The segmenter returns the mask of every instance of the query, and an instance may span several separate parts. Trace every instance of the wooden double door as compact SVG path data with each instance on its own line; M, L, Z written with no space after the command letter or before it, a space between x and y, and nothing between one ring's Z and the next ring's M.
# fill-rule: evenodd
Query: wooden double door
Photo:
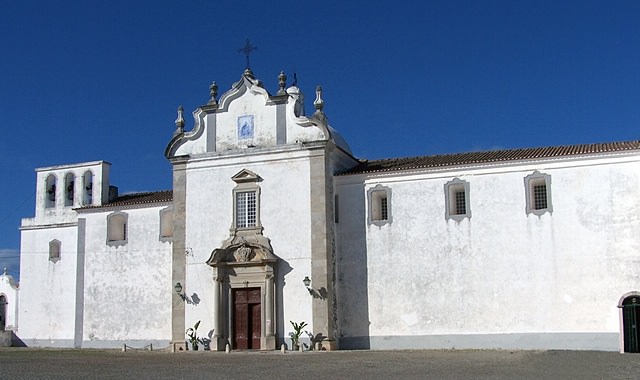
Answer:
M260 288L245 288L241 289L232 289L233 301L233 335L232 344L234 349L260 349L261 341L261 322L262 318L261 305L261 295Z

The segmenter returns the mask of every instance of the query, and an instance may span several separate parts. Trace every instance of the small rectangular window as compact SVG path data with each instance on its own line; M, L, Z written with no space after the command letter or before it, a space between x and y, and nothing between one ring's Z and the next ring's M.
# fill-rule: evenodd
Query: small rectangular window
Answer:
M541 184L539 185L534 185L533 187L534 205L534 209L539 210L547 208L547 193L545 184Z
M161 240L167 240L173 236L173 212L171 206L160 211L159 216L159 222L160 236L159 236Z
M534 171L535 172L524 178L525 185L526 205L526 213L540 216L546 213L552 213L551 179L550 175Z
M372 193L372 202L371 206L372 208L371 213L371 217L373 221L384 221L388 220L388 203L387 196L385 191L376 191Z
M459 222L466 218L471 218L469 199L470 184L466 181L457 178L454 179L444 184L445 198L445 218L454 220L454 221Z
M380 219L378 220L387 220L388 218L388 214L387 199L386 195L380 198Z
M461 215L466 214L466 199L464 190L460 190L462 191L456 191L455 196L455 214L457 215Z
M380 226L392 223L391 206L391 189L381 185L376 185L376 186L368 190L368 199L369 211L368 222Z

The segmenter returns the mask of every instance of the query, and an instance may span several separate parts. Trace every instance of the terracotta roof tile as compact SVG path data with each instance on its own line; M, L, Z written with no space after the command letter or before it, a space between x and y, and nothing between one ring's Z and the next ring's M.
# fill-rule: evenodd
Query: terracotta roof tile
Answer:
M164 190L166 191L145 192L126 194L119 196L114 200L99 206L92 206L84 207L81 209L121 206L136 205L165 202L170 202L173 198L173 194L172 190Z
M484 151L441 155L372 160L362 160L359 165L341 174L342 175L409 170L427 168L432 168L485 163L512 161L558 157L562 157L633 150L640 149L640 141L627 141L625 142L617 142L575 145L517 149Z

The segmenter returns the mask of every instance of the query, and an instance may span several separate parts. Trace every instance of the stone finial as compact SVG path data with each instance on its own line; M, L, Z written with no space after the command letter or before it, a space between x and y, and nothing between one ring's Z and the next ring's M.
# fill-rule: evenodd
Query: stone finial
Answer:
M215 105L219 104L217 102L218 86L216 82L214 80L210 86L210 95L211 97L208 103L210 105Z
M316 88L316 98L313 104L315 104L314 105L316 109L316 113L321 113L323 112L324 102L322 98L322 90L321 86L318 85Z
M176 127L177 127L175 133L174 131L174 135L184 133L184 127L185 123L183 115L184 111L183 107L179 105L177 112L177 117L175 121Z
M287 78L283 71L281 71L278 77L279 85L279 91L278 89L277 95L282 95L286 94L285 88L286 86L286 82Z
M7 276L5 275L9 274L7 272L7 267L4 267L3 271L3 275Z

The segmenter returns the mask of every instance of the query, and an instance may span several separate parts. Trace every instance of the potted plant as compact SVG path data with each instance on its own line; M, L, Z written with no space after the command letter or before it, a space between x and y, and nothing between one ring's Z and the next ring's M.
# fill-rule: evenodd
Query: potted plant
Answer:
M303 321L299 323L296 323L292 321L289 322L293 325L294 332L289 333L291 334L290 335L292 343L292 350L297 352L300 348L300 338L303 332L303 328L308 325L307 324L307 323Z
M197 321L194 325L194 326L189 328L186 330L186 334L188 337L189 342L191 343L192 349L193 351L197 351L201 339L197 337L197 330L201 321Z

